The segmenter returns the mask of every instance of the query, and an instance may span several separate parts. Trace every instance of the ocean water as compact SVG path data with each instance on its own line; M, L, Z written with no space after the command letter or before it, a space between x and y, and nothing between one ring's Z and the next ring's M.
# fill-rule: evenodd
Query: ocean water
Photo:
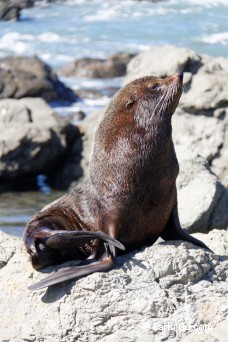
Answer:
M0 22L0 56L9 55L29 55L36 54L53 66L59 66L75 58L84 56L103 57L118 51L140 51L148 48L148 46L160 44L172 44L189 47L201 53L206 53L216 56L228 56L228 28L227 24L228 0L203 0L199 1L193 0L166 1L153 3L147 1L119 0L104 1L100 0L73 0L63 4L44 6L23 10L21 22Z
M156 3L144 1L122 0L72 0L62 4L47 5L44 0L41 6L29 9L23 10L20 22L0 22L0 57L12 55L26 56L35 54L55 68L60 67L76 58L87 56L92 57L105 57L110 54L123 51L134 52L144 51L153 45L173 44L177 46L184 46L195 50L200 53L228 57L228 0L173 0ZM26 221L43 205L58 197L60 193L52 192L48 195L41 192L36 193L6 194L0 195L0 229L16 234L20 233ZM122 78L108 80L94 80L74 78L66 78L62 80L75 89L104 89L108 87L121 87ZM75 103L68 107L62 107L55 104L55 108L61 115L66 115L79 109L83 110L88 114L108 103L109 97L105 95L95 100L88 99Z

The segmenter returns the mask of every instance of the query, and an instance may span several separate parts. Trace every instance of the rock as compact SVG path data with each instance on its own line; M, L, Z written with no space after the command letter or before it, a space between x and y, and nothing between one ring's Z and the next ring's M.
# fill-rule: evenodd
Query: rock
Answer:
M158 46L152 47L148 50L142 52L137 55L130 61L127 67L127 75L124 82L125 84L139 77L150 75L161 77L165 77L173 74L177 72L188 72L192 74L197 72L201 65L201 59L200 55L193 51L187 48L180 48L169 45L164 46Z
M77 97L72 90L68 88L59 80L57 76L46 63L42 62L38 57L35 56L31 57L8 57L0 59L0 99L9 98L15 98L17 99L25 97L41 97L48 101L54 100L75 101Z
M186 111L190 113L197 114L204 114L208 115L213 114L216 109L221 109L225 110L228 103L227 85L228 77L228 72L223 69L219 64L212 60L213 61L208 61L200 68L198 73L193 76L191 81L190 88L184 95L181 102L181 107Z
M224 70L228 71L228 58L221 57L217 57L219 58L216 58L217 62L221 65Z
M16 251L21 249L21 240L17 238L15 238L1 232L1 229L0 231L0 269L4 267L13 256L16 252Z
M202 242L203 240L206 245L214 246L212 248L214 253L218 255L228 255L228 232L225 230L220 230L214 229L207 234L197 233L193 234L194 237L201 240Z
M36 341L40 340L49 341L92 341L96 342L119 341L159 341L163 340L178 341L190 337L185 341L191 341L192 331L186 329L195 329L194 334L204 334L205 340L212 341L216 333L216 341L225 341L225 322L228 310L227 299L227 262L223 258L187 243L177 241L158 244L118 258L114 269L104 273L95 273L84 278L56 285L48 289L32 292L27 289L29 285L42 278L49 272L54 271L58 267L50 267L41 273L33 270L24 250L18 246L14 247L14 251L7 263L0 271L0 290L2 294L0 304L1 323L0 340L5 341ZM6 234L0 234L1 244L6 240ZM213 249L213 238L208 246ZM11 248L16 244L12 239ZM0 254L0 262L5 257ZM202 325L205 329L202 333Z
M3 21L12 20L16 20L16 21L20 19L20 15L21 9L30 7L33 5L32 0L0 0L0 20L5 20Z
M186 113L178 109L173 118L172 124L173 128L173 139L176 146L184 146L187 150L191 150L196 155L200 155L208 161L213 172L217 175L224 186L228 187L228 112L224 119L213 117L204 116L202 115L196 116Z
M25 98L20 100L10 99L0 101L0 191L18 188L24 188L36 185L36 176L40 174L45 174L53 177L62 166L63 160L68 150L74 142L81 135L77 128L64 119L55 114L52 109L48 106L44 100L40 99Z
M107 59L93 58L82 58L74 61L65 66L59 70L60 75L62 76L98 78L110 78L124 76L126 73L126 67L129 61L136 55L127 53L118 53L108 57Z
M224 121L214 117L198 116L194 116L190 114L184 112L178 109L172 119L173 135L173 139L176 146L183 146L186 150L190 150L196 155L200 155L204 158L210 163L215 159L220 151L224 141L224 136L227 128Z
M148 50L138 54L137 56L130 61L127 67L127 75L125 81L127 83L132 80L141 76L152 75L163 77L179 72L185 72L185 83L186 93L184 93L181 99L180 106L187 112L195 114L200 114L213 115L216 110L225 110L228 103L227 83L228 79L228 71L225 65L227 64L223 61L219 62L219 60L209 56L204 55L200 55L190 49L171 46L161 46L157 47L153 47Z
M216 173L216 174L220 179L224 186L228 187L228 109L227 112L225 119L223 121L224 125L223 136L222 134L223 140L223 141L218 150L218 152L214 159L213 159L211 163L212 171ZM216 135L215 131L214 130L214 135Z
M222 185L214 174L210 171L208 163L201 157L187 151L184 147L176 147L177 156L180 166L180 172L177 181L178 205L181 225L189 232L206 232L211 229L216 228L228 229L228 213L226 204L228 203L228 191Z

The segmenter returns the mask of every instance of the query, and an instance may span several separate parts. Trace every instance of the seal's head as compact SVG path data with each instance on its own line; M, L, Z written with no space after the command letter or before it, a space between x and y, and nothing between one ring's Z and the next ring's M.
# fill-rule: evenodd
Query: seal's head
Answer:
M183 85L183 74L179 73L165 78L161 78L150 76L139 78L129 83L119 90L112 99L96 132L93 147L92 164L98 156L100 161L101 145L106 152L112 150L116 147L119 151L118 144L122 146L128 141L139 141L139 136L145 143L147 140L147 151L149 141L160 142L161 139L171 138L171 121L172 115L175 111L182 93ZM146 147L140 146L145 150Z
M129 114L129 122L131 121L130 117L135 120L133 122L145 128L151 124L157 118L167 118L171 119L172 114L174 113L182 93L183 85L183 73L179 73L162 79L152 76L142 77L131 82L118 91L111 102L106 114L117 113L119 120L124 115L124 120L128 120L127 117Z

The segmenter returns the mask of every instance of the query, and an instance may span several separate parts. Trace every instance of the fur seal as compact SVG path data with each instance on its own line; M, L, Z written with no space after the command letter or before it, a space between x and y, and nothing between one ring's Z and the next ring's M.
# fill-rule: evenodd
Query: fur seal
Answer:
M185 240L201 247L209 249L205 244L189 235L181 228L178 215L176 181L179 169L172 139L172 132L171 119L179 102L183 86L183 74L176 74L162 79L151 76L141 78L133 81L118 91L111 101L95 133L90 163L89 178L51 206L37 214L25 227L23 237L26 248L31 257L32 265L36 270L54 264L60 264L66 261L79 259L80 263L76 266L61 269L28 288L34 290L49 286L69 279L81 277L97 271L104 271L112 268L117 251L122 249L128 252L146 245L152 245L160 236L165 240Z

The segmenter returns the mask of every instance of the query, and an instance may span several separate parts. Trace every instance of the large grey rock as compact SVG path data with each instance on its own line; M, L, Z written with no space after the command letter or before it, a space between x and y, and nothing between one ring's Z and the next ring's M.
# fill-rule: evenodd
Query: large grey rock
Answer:
M187 150L191 150L195 155L200 155L204 158L209 162L210 162L216 158L222 147L224 142L224 136L227 129L227 126L224 121L217 118L216 117L196 116L186 113L181 110L177 110L175 114L172 119L173 134L173 138L175 145L183 147Z
M181 105L184 110L194 114L214 114L215 110L221 109L225 111L228 104L228 94L227 89L228 75L228 71L224 70L220 64L216 60L211 57L205 57L200 60L204 64L192 78L191 82L187 86L188 91L184 94L181 101Z
M195 329L194 334L204 334L204 340L213 341L214 335L221 342L226 340L226 327L225 323L228 311L227 296L227 262L222 258L190 244L176 241L158 244L128 255L117 258L117 263L113 270L105 273L96 273L79 280L64 283L36 292L32 292L27 289L28 285L44 277L45 273L39 273L33 270L24 250L17 246L7 263L0 271L0 288L1 294L0 309L1 321L0 340L13 342L20 341L92 341L124 341L157 342L162 340L181 341L184 337L188 342L193 333L190 329ZM3 244L6 239L5 234L0 234L0 238ZM46 272L54 271L57 267L49 267ZM0 252L0 261L5 257ZM209 246L213 249L213 238ZM220 234L225 232L217 231L218 239ZM202 326L206 327L202 333Z
M228 228L228 212L227 208L228 200L228 191L222 185L214 174L210 170L208 163L201 157L196 155L183 147L176 147L177 156L180 166L180 172L177 181L178 203L180 221L183 227L187 229L190 232L206 232L211 229L216 228Z
M226 62L223 61L219 62L219 60L209 56L204 55L200 55L190 49L168 46L153 47L148 50L141 53L131 60L127 67L127 75L125 81L125 83L142 76L151 75L162 77L178 72L184 72L185 74L186 93L183 94L180 104L185 111L196 114L203 114L212 115L217 110L225 110L228 103L227 80L228 82L228 71L225 66Z
M34 56L32 57L6 57L0 59L0 99L9 98L15 98L17 99L25 97L41 97L48 101L54 100L75 101L77 97L76 96L71 89L67 88L58 78L54 71L45 63L41 61L38 57Z
M54 113L44 100L40 99L25 98L20 100L11 99L9 100L0 100L0 190L8 189L17 185L21 186L30 179L34 179L39 174L56 174L61 165L60 163L69 148L80 134L78 129L67 121Z
M169 75L173 74L177 72L189 72L192 74L196 72L200 68L201 64L201 59L200 55L193 51L187 48L179 48L174 46L168 45L163 46L156 46L144 51L140 53L135 57L131 60L127 67L127 75L124 82L125 84L137 78L149 75L160 77L165 77Z
M227 187L228 185L228 113L223 120L215 117L203 116L204 115L195 116L185 113L181 110L177 110L172 121L174 142L176 146L182 146L191 151L196 155L200 155L210 163L212 170L219 178L222 183Z

